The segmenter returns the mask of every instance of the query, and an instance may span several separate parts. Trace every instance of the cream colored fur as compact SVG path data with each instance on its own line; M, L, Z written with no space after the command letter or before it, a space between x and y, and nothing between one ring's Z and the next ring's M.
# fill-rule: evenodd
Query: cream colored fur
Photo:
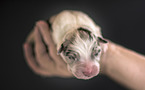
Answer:
M64 11L63 11L57 15L52 17L51 20L53 32L52 34L53 38L54 41L57 46L57 50L58 49L64 40L65 34L77 29L79 27L83 27L87 28L97 36L101 36L100 27L94 23L92 19L88 16L82 12L78 11L66 10Z

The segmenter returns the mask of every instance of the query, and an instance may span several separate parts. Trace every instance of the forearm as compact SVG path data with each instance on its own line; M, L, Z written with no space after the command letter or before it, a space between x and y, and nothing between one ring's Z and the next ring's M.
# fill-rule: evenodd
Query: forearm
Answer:
M128 87L128 88L141 90L144 89L145 89L145 84L144 86L145 82L145 57L137 53L123 47L113 43L109 43L109 47L107 52L106 53L106 60L103 61L104 65L104 73L108 76L112 78L122 84Z

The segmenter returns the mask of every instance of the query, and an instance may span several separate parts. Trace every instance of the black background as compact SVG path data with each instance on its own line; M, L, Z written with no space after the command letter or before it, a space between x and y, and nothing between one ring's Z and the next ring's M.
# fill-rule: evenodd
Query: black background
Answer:
M89 0L79 1L72 0L72 1L66 0L68 1L51 0L53 1L40 1L39 2L33 1L26 2L10 1L0 1L0 18L1 25L0 23L1 47L1 70L1 82L2 82L1 86L2 90L9 88L17 90L59 90L97 90L109 89L112 90L125 90L125 88L107 77L102 75L100 75L92 79L87 81L74 79L50 78L43 78L39 76L34 74L28 66L24 59L22 45L24 43L25 39L35 24L35 21L48 19L51 16L65 9L69 9L78 10L82 11L88 14L97 24L101 26L104 37L111 40L116 43L120 44L128 48L138 52L145 55L145 1L141 0L119 0L121 1L115 0L108 0L104 1L100 0L93 1Z

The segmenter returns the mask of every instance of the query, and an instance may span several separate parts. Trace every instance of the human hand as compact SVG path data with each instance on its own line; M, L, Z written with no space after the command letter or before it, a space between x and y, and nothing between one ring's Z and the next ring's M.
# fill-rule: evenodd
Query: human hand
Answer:
M48 26L46 22L42 21L38 21L35 26L34 29L31 34L30 34L26 40L26 41L23 46L24 52L25 57L28 64L33 71L39 75L50 77L52 76L67 77L73 77L73 76L67 69L66 63L63 61L61 57L57 55L57 53L56 48L51 36L51 33ZM32 47L34 44L34 50ZM34 51L34 55L33 53Z

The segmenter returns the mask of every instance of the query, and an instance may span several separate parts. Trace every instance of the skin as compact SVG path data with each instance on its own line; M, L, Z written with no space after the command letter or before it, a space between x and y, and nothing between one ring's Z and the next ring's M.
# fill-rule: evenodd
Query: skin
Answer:
M50 31L46 23L44 22L37 22L34 28L30 34L27 38L24 44L23 43L24 54L27 62L31 69L37 74L43 76L47 76L51 77L51 76L68 77L72 77L72 75L67 69L66 64L62 59L62 58L57 55L57 53L55 45L51 37ZM43 39L47 46L49 50L49 52L46 51L46 48L43 42L42 43L42 39L43 37ZM32 46L32 44L36 44L34 46L34 50L33 50ZM42 36L42 37L41 39L40 32ZM33 55L33 52L34 51L35 55Z
M39 22L37 22L35 27L31 34L30 34L26 40L26 41L23 46L24 52L25 57L28 64L33 71L39 75L50 77L55 76L66 78L69 77L73 77L73 76L67 69L66 63L62 60L60 56L56 55L56 49L53 41L52 40L50 32L48 27L46 23L44 22L42 22L38 25ZM101 69L101 73L106 75L113 79L114 80L127 87L128 88L132 89L143 90L145 89L145 84L144 86L145 81L145 77L144 79L145 73L145 58L144 56L126 48L109 41L109 42L107 45L108 49L105 51L101 57L100 64ZM46 48L42 42L42 39L44 39L44 41L46 44L48 48L49 52L46 52ZM34 50L35 56L32 53L32 43L34 43L35 47L34 46L35 52ZM41 40L40 33L42 36L42 38Z
M145 90L145 84L144 86L145 82L145 56L142 55L126 48L116 44L112 42L111 41L108 45L108 49L106 53L105 52L104 57L102 57L101 67L102 69L102 73L110 77L121 84L127 87L128 88L137 90L135 89L140 90Z

